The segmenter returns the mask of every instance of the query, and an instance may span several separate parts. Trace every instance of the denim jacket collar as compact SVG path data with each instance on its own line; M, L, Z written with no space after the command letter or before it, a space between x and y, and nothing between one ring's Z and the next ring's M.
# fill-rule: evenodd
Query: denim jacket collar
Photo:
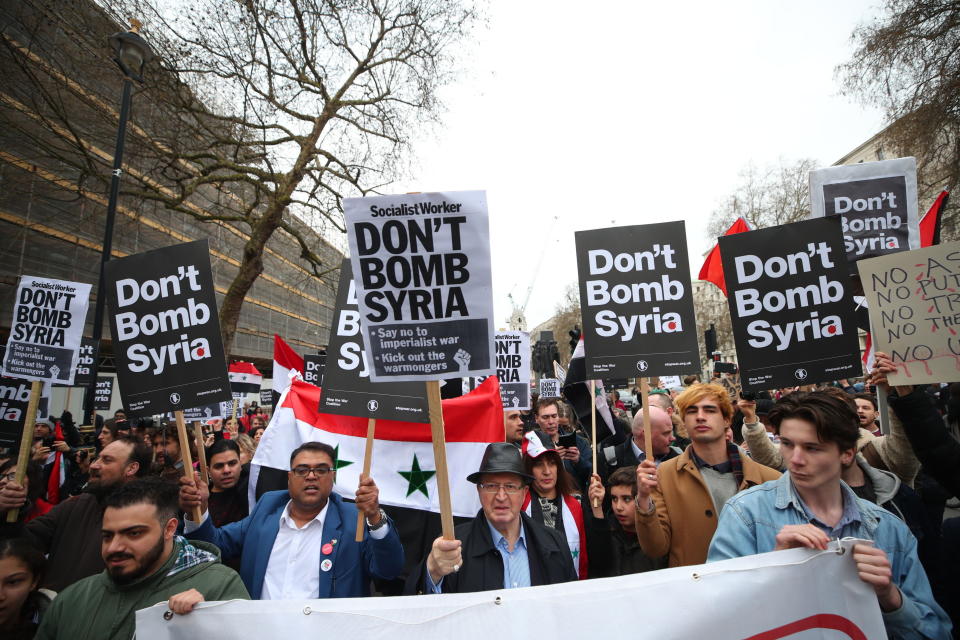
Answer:
M791 508L805 520L807 515L791 480L789 471L785 471L778 481L775 505L777 509L784 509ZM860 508L862 503L858 499L856 495L844 481L840 480L841 489L844 495L845 504L855 504L860 514L861 523L869 537L873 538L879 523L879 519L871 510Z

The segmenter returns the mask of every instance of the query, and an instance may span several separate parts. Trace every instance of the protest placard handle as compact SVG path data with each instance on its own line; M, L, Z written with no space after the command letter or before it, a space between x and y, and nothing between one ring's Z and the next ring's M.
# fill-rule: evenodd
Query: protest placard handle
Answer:
M596 420L596 405L595 380L589 380L589 390L591 405L591 440L592 462L592 472L597 474L597 449ZM593 499L593 508L599 507L599 500Z
M209 475L207 465L203 435L201 425L199 421L194 421L193 423L200 473L201 482L208 484L209 482Z
M643 415L644 435L644 446L646 458L650 460L654 460L654 454L652 448L652 441L649 404L648 400L649 396L649 379L644 376L641 380L641 399Z
M876 395L878 411L878 415L880 430L882 435L888 435L891 433L890 422L890 412L887 391L888 389L878 385Z
M369 477L372 464L372 456L375 433L376 418L369 417L368 420L363 467L363 477ZM361 510L358 514L355 541L362 542L364 534L364 514Z
M191 480L193 479L193 463L189 444L190 444L183 412L182 410L176 410L174 414L177 427L178 437L183 465L183 475ZM202 512L199 506L193 508L192 518L193 522L200 522L202 518Z
M436 472L435 476L437 484L443 538L450 540L455 540L452 507L448 477L445 443L445 438L440 389L440 384L438 380L431 380L426 382L426 389Z
M15 474L15 482L22 487L26 475L27 467L31 456L35 427L35 421L38 407L42 392L42 381L33 381L31 385L30 397L26 412ZM19 515L19 509L11 509L7 514L7 523L15 523Z

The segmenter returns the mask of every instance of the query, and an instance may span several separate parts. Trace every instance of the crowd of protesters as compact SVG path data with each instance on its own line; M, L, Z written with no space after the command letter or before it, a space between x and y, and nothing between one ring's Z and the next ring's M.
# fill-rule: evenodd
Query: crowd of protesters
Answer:
M831 540L850 537L872 541L852 549L859 577L874 590L890 638L948 638L960 612L960 518L946 517L948 500L960 495L960 385L889 387L885 375L895 369L886 355L878 352L874 369L864 380L742 394L735 375L721 375L706 383L688 376L678 388L653 388L648 397L652 451L645 451L645 425L639 389L608 394L616 434L594 443L569 405L559 399L537 399L531 411L504 410L504 442L489 445L478 470L450 470L475 483L482 508L474 518L460 520L453 541L439 536L435 518L426 527L404 510L381 507L375 478L363 475L353 501L333 493L337 452L325 443L307 443L292 451L285 489L263 493L252 506L248 500L249 464L270 417L258 407L245 408L242 418L211 422L190 457L204 456L210 479L203 483L197 470L187 473L174 424L127 420L122 411L98 424L93 445L86 448L69 412L54 421L40 421L23 483L16 482L14 457L0 458L0 636L7 638L133 638L135 611L164 600L175 614L187 614L202 600L355 597L376 594L432 594L520 587L652 571L795 547L825 549ZM881 416L880 393L890 408Z

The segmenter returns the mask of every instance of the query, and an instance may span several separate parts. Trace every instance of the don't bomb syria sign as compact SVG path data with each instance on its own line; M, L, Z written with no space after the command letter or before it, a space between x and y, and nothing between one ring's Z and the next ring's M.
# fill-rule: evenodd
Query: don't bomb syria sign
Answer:
M117 373L124 406L135 415L162 413L203 406L230 399L230 390L219 326L207 241L203 240L152 251L108 262L105 267L105 283L111 314L110 318L117 362Z

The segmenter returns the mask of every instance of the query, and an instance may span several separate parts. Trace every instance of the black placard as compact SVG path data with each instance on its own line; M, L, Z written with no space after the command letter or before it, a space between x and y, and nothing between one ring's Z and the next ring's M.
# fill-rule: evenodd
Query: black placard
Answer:
M84 337L81 342L74 377L73 387L88 387L93 379L93 366L97 356L96 346L92 338L88 338ZM61 384L55 384L54 387L63 387L68 386Z
M97 376L94 399L94 410L99 411L107 411L110 409L113 390L113 383L114 379L111 377L103 377Z
M273 391L270 389L262 389L260 392L260 406L273 406Z
M105 266L105 285L111 312L110 317L119 386L125 408L131 415L146 415L170 412L230 400L231 395L221 337L207 241L201 240L109 261Z
M18 447L30 396L31 382L16 378L0 377L0 447Z
M743 390L749 391L822 382L857 376L862 373L853 301L849 288L848 267L839 218L829 217L721 237L719 242Z
M360 314L357 304L350 260L344 259L342 263L336 307L328 350L329 365L324 372L324 385L321 393L320 412L325 413L424 423L430 422L424 382L406 382L374 383L370 381L366 355L363 348L360 324Z
M620 377L678 375L700 371L696 323L692 299L684 223L681 221L576 232L576 238L587 379L602 379Z
M322 386L324 377L324 371L326 363L326 356L318 354L306 354L304 357L304 368L303 377L304 381L317 386Z

